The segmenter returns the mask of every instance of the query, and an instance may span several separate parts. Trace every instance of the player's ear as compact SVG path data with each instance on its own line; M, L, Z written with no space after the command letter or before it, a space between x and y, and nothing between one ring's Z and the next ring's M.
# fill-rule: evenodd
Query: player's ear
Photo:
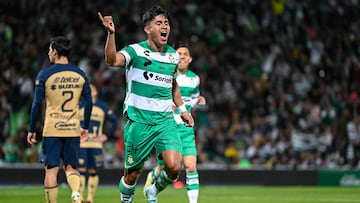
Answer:
M56 49L52 49L53 56L58 56L58 51Z
M189 63L191 63L193 59L190 55L189 58Z
M150 34L150 26L146 25L145 27L144 25L144 30L146 34Z

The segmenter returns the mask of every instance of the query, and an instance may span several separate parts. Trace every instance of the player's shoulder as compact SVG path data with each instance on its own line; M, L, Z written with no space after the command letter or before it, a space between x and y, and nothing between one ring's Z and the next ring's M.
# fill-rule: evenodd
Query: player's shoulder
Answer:
M146 45L145 41L141 41L143 42L140 42L129 44L123 48L122 48L121 52L125 52L131 56L136 57L134 56L145 54L148 49L148 47Z
M137 50L138 49L146 49L148 48L147 44L149 44L145 41L142 41L138 42L129 44L123 48L126 50L131 49Z
M170 63L173 63L178 64L180 60L180 56L174 47L170 46L171 45L166 44L164 48L166 54L165 54L167 59L168 59Z
M49 66L46 67L39 72L40 73L38 74L49 75L57 73L66 71L70 71L78 73L82 75L86 75L84 71L78 67L70 63L68 64L53 64Z
M132 46L137 46L135 45L140 46L145 48L149 48L149 42L148 44L147 40L143 40L145 41L136 42L138 43L133 43Z
M66 67L67 68L71 71L73 71L80 74L84 76L86 76L86 74L82 69L75 65L70 63L71 64L67 64Z
M199 77L194 71L190 70L189 69L186 73L186 76L189 77Z
M142 51L144 50L151 51L152 49L146 39L145 41L141 41L136 43L130 44L126 47L128 47L136 50L141 49ZM164 46L164 52L167 53L172 53L177 54L177 53L176 49L171 46L172 45L166 44Z
M166 44L164 48L165 49L167 53L176 53L177 55L177 52L175 48L168 44Z
M40 80L45 80L51 76L52 75L57 73L59 71L56 68L55 64L51 64L53 65L50 65L46 67L39 71L37 78Z
M100 108L105 110L109 109L109 106L104 102L98 99L97 101L96 99L96 103L95 101L94 105L99 107Z
M67 71L73 72L79 75L81 75L81 77L85 78L87 77L85 72L78 67L72 64L53 64L51 65L46 67L40 71L38 75L38 79L42 80L46 80L51 76L56 74L57 75L68 75Z

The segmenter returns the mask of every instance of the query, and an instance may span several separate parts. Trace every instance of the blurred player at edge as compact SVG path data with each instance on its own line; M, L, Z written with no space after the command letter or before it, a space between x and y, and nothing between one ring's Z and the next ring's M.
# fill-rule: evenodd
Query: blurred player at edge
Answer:
M103 148L103 142L107 141L113 134L117 127L117 119L113 112L108 105L98 99L98 92L95 86L91 84L90 86L93 105L91 115L88 132L89 132L89 139L85 142L80 143L79 165L80 179L80 197L83 203L84 203L84 194L85 186L87 185L87 199L86 203L93 203L95 194L99 183L98 169L104 167ZM104 135L103 131L107 120L110 124L107 131ZM83 117L83 113L84 109L83 106L80 110L81 119Z

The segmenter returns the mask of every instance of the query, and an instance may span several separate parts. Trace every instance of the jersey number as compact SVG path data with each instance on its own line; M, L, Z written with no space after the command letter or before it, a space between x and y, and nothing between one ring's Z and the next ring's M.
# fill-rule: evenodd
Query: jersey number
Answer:
M99 134L100 127L101 123L99 121L91 120L90 124L89 125L89 138L97 137Z
M63 91L62 94L63 96L67 97L62 105L62 111L65 112L71 112L74 110L72 109L67 109L66 110L65 105L73 99L73 92L71 91Z

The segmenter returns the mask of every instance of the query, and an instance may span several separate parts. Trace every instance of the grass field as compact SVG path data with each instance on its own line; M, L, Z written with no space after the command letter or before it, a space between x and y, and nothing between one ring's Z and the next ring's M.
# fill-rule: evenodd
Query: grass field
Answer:
M360 188L352 187L267 187L244 186L222 187L210 186L212 187L200 187L200 194L199 203L356 203L354 202L360 203ZM30 203L44 203L44 198L42 186L25 187L0 187L0 202L5 203L19 203L23 202ZM187 203L186 190L185 188L177 189L170 187L159 194L159 203ZM120 203L119 198L117 186L100 186L95 198L95 203ZM59 199L58 203L70 203L70 193L68 188L63 187L59 189ZM145 199L142 195L142 187L137 188L135 198L133 203L146 203Z

